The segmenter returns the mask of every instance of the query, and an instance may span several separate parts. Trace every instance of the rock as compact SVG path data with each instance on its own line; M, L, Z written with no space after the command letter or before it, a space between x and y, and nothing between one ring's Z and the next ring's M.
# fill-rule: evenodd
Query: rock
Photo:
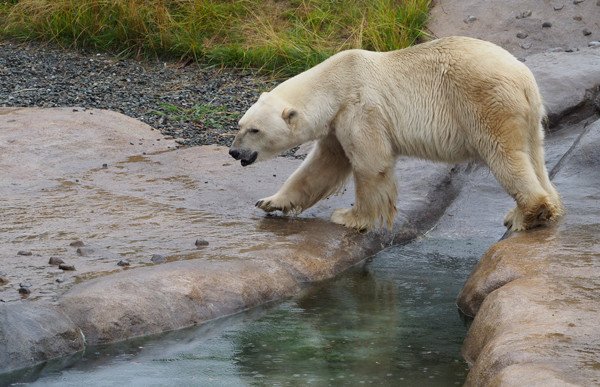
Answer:
M23 295L28 295L32 292L31 291L28 287L20 287L18 290L19 293Z
M75 269L74 265L67 264L65 263L61 263L63 264L59 264L59 269L66 271L74 271Z
M579 120L589 116L593 111L592 103L589 99L589 88L600 83L600 52L591 48L583 48L575 54L563 52L536 54L528 57L527 65L532 71L538 83L546 108L551 127L555 126L569 113L571 120Z
M64 282L65 280L63 276L60 276L56 278L55 281L55 282L60 283Z
M597 30L598 8L594 2L586 1L575 6L564 0L557 0L541 2L537 0L514 0L488 1L483 8L478 0L463 0L450 3L444 2L432 7L430 14L431 19L427 26L434 36L439 37L462 35L490 41L503 47L517 57L540 53L551 47L585 47L589 39L579 32L586 26L593 32ZM525 32L533 43L532 47L524 52L519 40L514 38L517 32ZM455 22L464 19L464 15L471 13L477 8L479 22L468 24ZM534 10L534 17L522 18L520 13L524 9ZM544 20L553 23L553 28L539 28ZM586 15L582 20L575 20L574 16Z
M32 285L30 283L26 282L21 282L19 285L20 287L25 288L30 288Z
M543 29L544 28L548 28L552 27L552 23L548 21L544 22L542 24Z
M94 248L88 247L78 247L76 251L78 255L85 257L87 257L91 256L94 252L95 251Z
M522 19L530 17L532 15L532 11L531 10L527 10L520 13L515 17L518 19Z
M116 264L119 266L123 267L130 266L130 263L126 261L122 260L121 260Z
M600 41L592 41L588 43L588 46L592 48L595 48L600 47Z
M195 242L195 246L200 247L204 247L209 245L209 242L203 239L197 239Z
M597 205L600 187L593 182L600 181L600 120L587 126L580 124L578 140L568 150L569 156L558 161L553 181L564 200L568 213L562 221L554 226L514 234L490 247L471 273L464 286L457 301L459 308L468 315L475 316L464 343L463 354L466 360L474 365L464 386L579 385L597 385L600 380L600 368L594 360L600 355L600 349L595 344L598 340L598 323L600 316L597 301L600 297L598 282L600 275L600 209ZM569 137L564 135L549 141L556 143Z
M0 275L0 286L7 284L9 281L5 277Z
M467 16L464 20L463 19L464 23L469 24L475 22L477 19L477 17L471 15Z
M52 265L59 265L65 262L60 258L56 257L51 257L49 260L49 264Z
M75 247L80 247L84 246L84 242L83 242L79 240L75 241L74 241L70 243L70 246Z
M592 33L588 28L584 28L582 31L582 32L584 36L588 36L592 34Z
M167 261L167 259L163 256L159 254L154 254L151 259L151 262L156 264L159 263L163 263Z
M584 2L586 0L573 0L573 4L579 4Z
M84 349L84 340L79 330L66 315L53 306L45 304L30 302L18 302L0 303L0 374L25 367L32 366L47 360L69 355Z
M32 254L32 252L27 250L21 250L17 252L17 255L24 256L31 256Z
M520 39L524 39L528 37L528 34L523 32L518 32L520 33L517 33L516 37Z

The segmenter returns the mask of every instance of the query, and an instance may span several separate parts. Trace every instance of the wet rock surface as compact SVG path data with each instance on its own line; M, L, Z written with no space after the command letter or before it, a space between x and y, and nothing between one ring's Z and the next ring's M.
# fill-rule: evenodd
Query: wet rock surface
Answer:
M600 120L580 130L579 141L562 162L554 180L566 203L569 213L562 222L554 227L518 233L493 245L473 270L458 299L458 305L467 315L476 316L465 342L463 352L466 359L474 365L467 380L467 385L523 385L519 375L526 374L533 385L564 385L569 382L578 385L598 385L600 381L598 335L597 322L600 317L597 305L600 294L600 189L597 183L600 179Z
M228 148L213 146L177 149L149 126L116 113L96 110L75 112L68 108L34 109L0 109L0 144L4 157L0 161L0 168L8 173L0 183L0 192L9 204L0 209L5 226L0 247L0 266L10 268L5 275L7 283L0 288L0 296L8 305L21 299L13 284L28 282L32 284L28 300L41 310L55 303L84 334L88 344L111 342L188 326L294 294L306 283L329 278L387 246L413 238L431 227L458 192L462 168L408 159L399 161L397 179L405 184L398 199L399 214L393 230L363 235L328 222L334 208L351 206L354 195L351 183L343 194L329 198L298 217L267 216L253 206L256 199L275 192L301 161L282 157L244 169L228 156ZM49 263L49 257L59 257L76 271L60 270ZM15 263L15 252L25 248L33 252ZM116 264L124 260L130 264L126 272Z
M84 339L78 327L62 312L56 307L46 304L42 306L36 303L25 301L21 302L0 303L0 357L2 361L0 365L0 373L10 371L37 364L44 361L80 351L84 349Z

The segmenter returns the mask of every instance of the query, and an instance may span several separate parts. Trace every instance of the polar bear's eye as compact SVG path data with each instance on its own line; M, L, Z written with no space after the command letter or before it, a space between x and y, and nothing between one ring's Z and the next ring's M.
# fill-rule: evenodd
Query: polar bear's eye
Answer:
M254 128L250 129L249 128L248 132L254 134L259 133L259 130Z

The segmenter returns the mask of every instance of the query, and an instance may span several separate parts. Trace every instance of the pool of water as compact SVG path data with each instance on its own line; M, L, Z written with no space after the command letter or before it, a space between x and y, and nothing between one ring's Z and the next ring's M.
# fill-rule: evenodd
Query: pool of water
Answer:
M19 379L41 386L109 386L122 385L133 386L200 385L223 386L246 385L407 385L446 386L463 384L469 369L459 353L467 328L456 309L455 300L473 266L493 241L487 240L431 240L425 239L407 245L390 248L333 279L309 287L293 298L188 329L107 346L89 348L82 354L49 363L29 371Z

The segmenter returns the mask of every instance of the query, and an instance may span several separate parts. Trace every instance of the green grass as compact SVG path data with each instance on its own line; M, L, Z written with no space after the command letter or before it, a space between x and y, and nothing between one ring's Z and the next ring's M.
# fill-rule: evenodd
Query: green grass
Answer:
M409 46L425 35L424 28L427 21L431 0L221 0L0 0L0 37L24 40L38 39L55 42L69 48L85 48L116 53L121 56L135 56L141 58L159 57L185 60L192 59L202 63L219 66L260 69L284 76L293 75L313 66L338 51L353 48L387 51Z
M242 114L238 113L230 113L227 106L218 106L210 104L196 104L191 108L187 109L170 104L159 102L160 108L159 110L154 110L150 113L164 117L169 120L181 121L196 122L206 127L217 128L223 128L223 126L232 120L239 118Z

